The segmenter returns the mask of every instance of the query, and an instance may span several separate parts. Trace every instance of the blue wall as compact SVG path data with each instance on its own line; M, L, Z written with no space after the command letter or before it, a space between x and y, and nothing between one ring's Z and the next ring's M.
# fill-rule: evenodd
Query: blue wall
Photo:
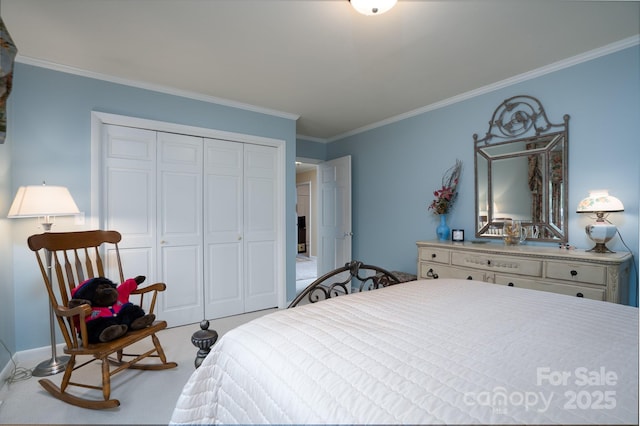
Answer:
M296 142L296 154L298 158L304 158L320 160L327 161L327 144L323 143L319 143L314 141L307 140L301 137L299 137Z
M467 235L472 235L474 211L473 173L473 134L486 132L491 114L505 98L526 93L540 99L552 121L559 121L563 114L571 114L569 157L569 236L571 244L583 249L591 245L582 229L589 219L574 213L574 208L590 189L606 188L623 201L626 211L610 215L638 260L640 172L637 161L640 156L640 49L637 45L630 48L349 137L327 144L301 140L297 154L295 144L295 120L228 107L97 80L18 63L15 72L14 89L9 100L9 132L6 144L0 146L0 230L10 229L11 238L1 244L0 298L15 301L0 312L0 337L13 351L48 346L48 318L31 314L35 310L46 312L46 302L33 257L25 243L27 236L39 231L34 220L5 220L12 197L19 186L37 183L45 179L51 184L68 186L82 211L90 212L90 111L98 111L280 139L287 141L287 223L295 224L295 157L329 159L351 154L353 170L353 257L391 269L416 272L416 241L435 238L436 218L426 210L444 171L459 158L464 162L458 202L449 220L451 227L467 229ZM294 259L296 251L295 228L293 224L287 231L287 258ZM288 295L290 299L295 278L293 262L287 262ZM610 245L614 249L625 250L617 237ZM7 364L8 356L0 350L0 366ZM74 226L61 220L59 229ZM635 277L631 298L635 300Z
M0 285L2 296L14 301L15 311L3 309L0 313L0 338L11 345L10 349L19 351L49 345L48 315L34 315L34 312L48 312L43 286L33 255L25 245L28 235L41 232L35 220L21 219L5 220L12 197L19 186L37 184L45 180L52 185L67 186L81 211L90 213L90 171L91 111L96 111L277 139L286 141L286 197L287 227L287 257L293 261L287 263L286 271L289 300L295 296L295 268L293 259L296 255L295 204L295 118L288 118L286 114L270 115L157 92L18 63L15 67L13 90L9 99L8 109L9 115L7 141L1 152L10 155L10 184L2 183L10 189L0 192L0 221L11 229L12 253L0 252L0 256L12 255L12 282L3 281ZM71 219L59 218L55 230L78 230ZM5 324L12 324L15 329L7 331Z
M640 78L639 55L640 49L637 45L614 53L484 94L435 110L332 142L328 146L328 159L352 155L353 258L394 270L416 273L417 257L416 240L436 239L437 218L427 210L433 191L439 187L443 173L459 158L463 165L458 201L449 219L450 227L466 229L465 236L474 236L474 188L473 133L483 135L488 129L488 123L496 107L507 98L517 95L530 95L540 99L552 122L560 123L564 114L570 114L569 173L569 242L579 248L589 248L593 245L584 232L584 227L592 219L575 213L575 206L593 189L607 189L624 203L625 212L610 215L609 219L615 224L638 262L640 171ZM608 246L616 250L626 250L617 236ZM632 277L630 300L636 301L636 278Z

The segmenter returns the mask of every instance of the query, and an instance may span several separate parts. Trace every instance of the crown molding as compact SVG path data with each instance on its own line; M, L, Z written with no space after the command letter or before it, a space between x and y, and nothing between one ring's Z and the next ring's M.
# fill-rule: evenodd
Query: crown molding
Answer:
M332 142L435 110L466 100L501 89L508 86L529 80L610 54L640 44L640 34L557 62L471 91L389 118L328 138L319 138L303 135L296 135L299 138L315 142L328 143ZM202 101L244 110L294 120L300 119L300 115L275 110L206 95L138 81L129 80L24 56L17 54L16 62L57 71L139 88L181 97Z
M549 65L527 72L512 77L444 100L430 105L426 106L350 131L327 139L326 142L332 142L390 124L451 105L466 100L501 89L505 87L529 80L560 70L626 49L640 44L640 35L636 35L588 52L567 58Z
M299 139L312 142L322 143L326 143L328 139L316 137L306 135L298 134L296 136L296 139Z
M196 100L263 114L296 121L300 116L296 114L265 108L230 100L202 94L149 83L121 78L46 61L18 54L15 59L16 62L61 72L109 82L152 91Z

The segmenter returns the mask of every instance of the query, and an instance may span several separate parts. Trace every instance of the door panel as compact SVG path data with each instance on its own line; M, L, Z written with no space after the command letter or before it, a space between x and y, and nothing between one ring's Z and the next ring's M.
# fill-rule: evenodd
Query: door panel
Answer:
M157 204L158 216L158 247L160 251L161 281L167 283L167 290L160 295L159 314L172 326L201 321L204 313L202 256L203 252L202 226L203 221L202 168L202 138L168 133L158 133L158 164L157 168L158 194Z
M278 196L276 187L277 171L277 163L276 150L270 147L245 144L244 149L245 168L244 203L244 214L245 228L244 237L245 303L245 311L252 311L274 307L278 305L278 295L277 288L278 278L276 265L278 264L280 250L277 249L277 204Z
M216 309L207 314L207 318L231 315L237 313L242 310L243 302L241 289L239 285L229 285L229 283L240 283L242 275L240 268L229 268L228 265L241 265L241 253L239 244L235 243L228 244L216 244L209 247L207 262L209 266L208 270L210 273L207 277L207 282L210 283L207 287L207 307L214 306Z
M124 268L125 279L139 275L145 275L150 282L159 281L156 269L155 247L156 233L154 226L156 222L156 205L155 198L156 188L155 171L156 133L152 131L109 125L105 125L102 133L104 160L104 185L101 209L104 213L102 224L103 229L113 229L122 233L122 241L119 246ZM120 279L111 271L118 271L108 264L106 275L115 282Z
M242 285L245 276L242 269L243 249L243 204L242 189L244 184L243 175L243 144L219 140L205 139L204 175L205 179L205 219L206 227L204 237L206 263L203 268L207 277L205 291L205 317L211 319L245 312Z
M319 164L319 174L320 198L321 202L319 224L319 245L318 274L321 275L344 265L352 260L351 246L352 238L351 215L351 156L346 156Z
M160 247L161 269L161 274L167 287L159 301L158 311L160 318L167 321L170 326L175 326L198 322L203 319L202 284L202 252L199 245L164 245Z

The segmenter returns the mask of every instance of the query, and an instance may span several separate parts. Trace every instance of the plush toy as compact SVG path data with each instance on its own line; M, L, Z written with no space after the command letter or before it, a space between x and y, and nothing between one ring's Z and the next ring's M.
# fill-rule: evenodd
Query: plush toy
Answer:
M155 319L155 315L147 313L139 306L129 302L129 295L146 279L143 275L135 278L126 280L118 286L108 279L103 277L93 278L85 281L73 289L71 293L73 298L68 302L70 308L84 304L92 306L92 311L86 318L89 343L107 342L122 336L129 330L137 330L149 326Z

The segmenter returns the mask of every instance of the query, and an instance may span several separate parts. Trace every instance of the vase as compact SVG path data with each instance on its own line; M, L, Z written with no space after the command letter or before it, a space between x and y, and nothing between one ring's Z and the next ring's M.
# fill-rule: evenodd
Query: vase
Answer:
M436 229L436 233L439 241L448 241L450 237L450 229L446 222L446 214L441 214L440 217L440 223Z

